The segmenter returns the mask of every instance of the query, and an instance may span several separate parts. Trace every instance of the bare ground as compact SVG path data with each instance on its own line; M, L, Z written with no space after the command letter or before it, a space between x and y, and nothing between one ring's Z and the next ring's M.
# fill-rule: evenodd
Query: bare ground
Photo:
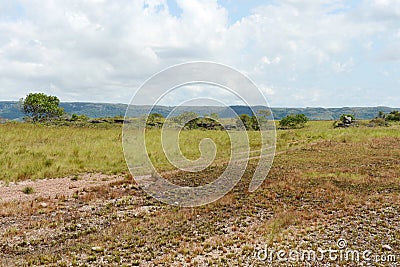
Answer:
M400 259L400 138L380 138L361 143L323 142L278 155L268 177L260 189L253 193L247 192L247 185L257 162L252 161L243 180L231 192L217 202L198 208L178 208L164 205L145 195L131 178L118 176L108 177L95 175L76 181L71 181L72 177L46 181L52 183L56 193L51 194L46 182L43 187L37 186L40 181L29 184L12 185L0 195L3 199L0 209L0 263L4 266L25 265L48 266L228 266L308 266L339 266L399 266ZM279 261L275 252L271 260L264 258L265 247L268 251L335 250L342 253L358 251L361 255L359 259L331 258L327 251L320 260ZM193 179L210 180L217 171L213 169L201 176L194 177L189 174L177 174L170 177L176 184ZM28 185L36 188L36 194L25 196L10 197L11 192L16 193ZM367 250L368 260L362 257ZM341 250L337 243L344 245Z
M16 183L11 183L7 184L3 182L0 182L0 202L21 201L31 201L38 197L45 198L67 197L71 197L76 191L80 191L86 187L101 186L106 186L111 182L123 179L123 176L113 175L106 175L98 173L86 173L62 178L35 180L37 181L27 180ZM29 194L22 192L27 187L33 188L34 192Z

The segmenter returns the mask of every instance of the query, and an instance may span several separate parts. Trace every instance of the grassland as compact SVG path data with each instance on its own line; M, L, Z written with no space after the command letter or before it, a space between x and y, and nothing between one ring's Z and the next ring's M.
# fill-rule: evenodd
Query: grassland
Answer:
M360 251L370 250L373 255L396 255L395 262L383 261L361 262L375 266L394 266L400 262L400 127L397 123L389 127L333 129L332 122L310 122L305 129L277 131L277 152L272 169L261 188L251 194L247 188L257 162L256 158L251 160L241 181L229 194L212 204L196 208L180 208L164 205L149 197L129 177L105 186L83 188L72 198L44 199L39 197L33 201L3 203L0 208L0 264L7 266L19 265L78 266L277 266L304 266L304 262L278 262L276 258L271 262L258 260L254 255L267 245L275 250L334 248L337 240L343 237L348 243L348 248ZM3 179L11 181L30 178L57 177L84 172L126 173L121 144L121 127L93 129L66 127L49 127L20 124L0 125L1 141L1 158L7 165L1 164ZM212 180L225 168L222 163L197 174L180 172L169 175L169 179L177 184L191 182ZM332 261L326 258L317 263L321 265L356 266L358 261ZM199 155L197 143L185 152L190 157ZM195 135L197 139L216 132L188 132L183 135ZM226 145L226 138L222 134L217 144ZM29 176L18 175L29 169ZM44 164L48 158L52 164ZM156 130L149 135L158 135ZM251 149L258 149L255 143ZM227 155L219 154L222 159Z
M125 171L126 165L122 152L121 137L121 127L99 128L85 128L49 126L20 123L9 123L0 125L0 166L1 180L6 181L19 181L27 179L54 178L84 172L92 172L117 173Z
M0 124L0 166L1 180L8 182L30 179L53 178L87 172L98 172L110 174L128 173L121 145L122 133L121 126L115 125L108 127L99 127L93 128L85 127L53 126L36 125L20 123ZM323 140L329 140L343 142L361 142L373 138L377 138L385 136L399 136L399 124L388 127L369 128L365 127L357 127L349 129L333 129L331 121L311 121L304 129L288 130L278 130L276 148L278 152L302 146ZM183 154L190 159L196 159L201 155L198 146L201 139L210 138L216 142L217 148L217 161L225 161L229 159L230 144L228 135L222 131L211 131L194 130L182 132L180 142ZM171 169L158 141L160 130L151 130L146 136L146 143L150 152L153 163L161 170ZM259 136L257 132L249 132L250 147L253 152L250 156L256 156L259 148Z

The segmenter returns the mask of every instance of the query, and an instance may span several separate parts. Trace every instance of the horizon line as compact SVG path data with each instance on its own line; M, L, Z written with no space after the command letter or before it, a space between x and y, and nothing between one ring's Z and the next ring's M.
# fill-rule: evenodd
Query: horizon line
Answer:
M375 107L390 108L400 108L400 107L396 107L383 105L379 105L359 106L347 106L349 105L343 106L298 106L265 106L257 104L253 104L255 105L249 105L250 108L251 107L256 107L261 106L271 108L322 108L326 109L331 108L371 108ZM79 101L60 101L60 105L62 103L71 103L94 104L101 104L122 105L130 105L130 104L118 102L101 102ZM181 107L224 107L226 106L208 105L202 105L204 106L196 105L192 106L188 105L185 105ZM18 100L0 100L0 102L10 102L17 103L20 101ZM154 106L167 107L178 107L175 105L154 105ZM236 106L241 107L248 107L248 106L244 105L232 104L228 106L231 107ZM153 106L152 104L141 104L139 105L134 105L137 106Z

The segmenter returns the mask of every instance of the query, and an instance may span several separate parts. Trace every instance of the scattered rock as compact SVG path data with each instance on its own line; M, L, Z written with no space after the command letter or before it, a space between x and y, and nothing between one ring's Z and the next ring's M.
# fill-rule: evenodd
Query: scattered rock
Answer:
M388 250L392 250L392 247L389 245L382 245L382 248Z
M91 248L93 250L91 251L98 252L103 252L104 250L105 249L99 246L95 246Z
M153 208L152 206L142 206L138 208L133 211L133 215L136 217L142 217L147 214L150 214Z

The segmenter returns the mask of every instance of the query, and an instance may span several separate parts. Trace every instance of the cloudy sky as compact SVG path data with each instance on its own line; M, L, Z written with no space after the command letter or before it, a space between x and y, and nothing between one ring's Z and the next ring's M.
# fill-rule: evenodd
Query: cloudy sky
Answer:
M36 0L18 1L0 0L0 100L17 100L30 92L40 91L57 96L63 101L77 101L129 103L136 89L150 76L169 66L189 61L214 61L231 66L248 75L263 92L272 106L304 107L309 106L335 107L348 106L369 106L384 105L400 108L400 1L396 0L254 0L122 0L118 1L88 0L64 1Z

